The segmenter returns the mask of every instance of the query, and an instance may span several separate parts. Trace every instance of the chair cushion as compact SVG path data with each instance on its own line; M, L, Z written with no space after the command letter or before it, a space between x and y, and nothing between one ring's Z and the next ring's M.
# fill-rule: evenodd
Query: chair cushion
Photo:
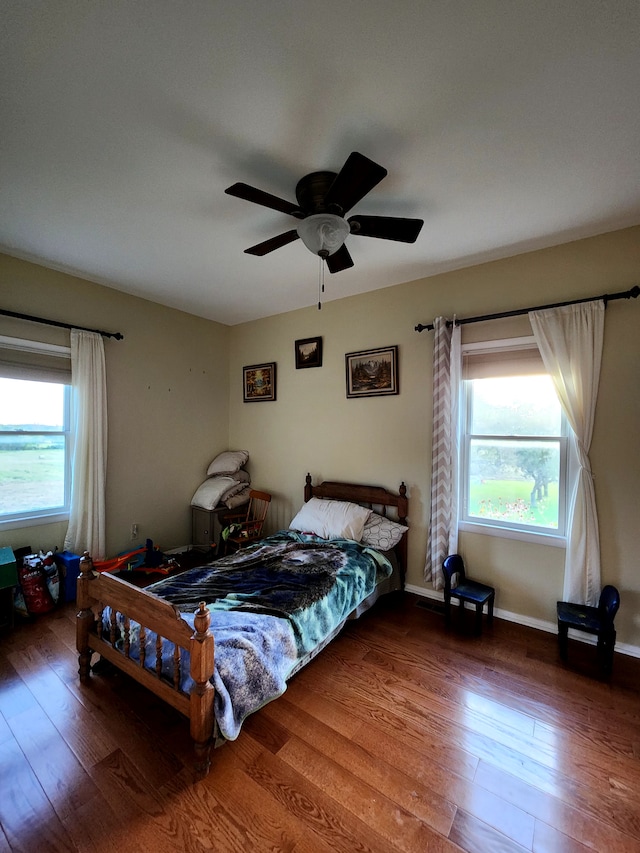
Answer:
M466 580L451 590L451 596L475 603L485 603L495 592L493 587L476 582Z
M557 617L559 622L565 623L571 627L591 633L598 633L611 627L610 623L606 620L602 619L598 608L592 606L575 604L567 602L557 602Z

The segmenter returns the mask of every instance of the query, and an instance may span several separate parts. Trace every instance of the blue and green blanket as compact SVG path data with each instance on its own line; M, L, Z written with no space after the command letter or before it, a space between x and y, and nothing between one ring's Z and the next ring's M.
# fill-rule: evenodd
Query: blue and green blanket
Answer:
M176 605L187 622L193 626L193 615L200 601L205 601L211 613L211 627L215 640L215 711L219 731L225 739L232 740L238 736L243 721L250 714L285 691L287 678L302 659L312 654L374 590L377 581L392 574L391 564L379 553L351 540L323 540L314 536L287 530L275 534L230 556L160 581L146 589ZM183 690L190 690L189 659L182 661ZM167 642L166 658L171 659L172 649ZM149 634L147 643L156 642Z

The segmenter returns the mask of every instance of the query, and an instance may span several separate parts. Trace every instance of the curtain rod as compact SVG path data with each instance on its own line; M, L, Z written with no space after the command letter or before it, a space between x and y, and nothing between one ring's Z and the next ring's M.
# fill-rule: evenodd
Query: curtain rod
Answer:
M505 312L460 319L456 319L454 323L461 325L495 319L522 315L527 314L531 311L543 310L594 301L603 300L606 306L608 301L625 298L637 298L640 294L640 286L637 285L627 291L621 292L551 304L531 308L519 309ZM415 327L415 331L420 332L424 330L434 330L434 324L425 325L419 324ZM452 326L454 321L448 320L446 326Z
M40 318L33 316L7 310L0 309L0 315L6 316L52 326L69 329L77 329L83 331L93 332L99 334L104 337L121 340L125 337L119 332L114 333L96 329L92 329L72 324Z

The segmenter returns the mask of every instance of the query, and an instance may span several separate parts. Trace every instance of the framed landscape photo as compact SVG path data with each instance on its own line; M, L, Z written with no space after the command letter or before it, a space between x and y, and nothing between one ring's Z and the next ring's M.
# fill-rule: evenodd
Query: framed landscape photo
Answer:
M267 363L247 366L243 367L243 402L272 401L276 401L276 362Z
M312 337L314 338L301 339L295 341L295 363L296 369L318 367L322 367L322 337Z
M398 377L398 347L396 345L345 354L346 366L346 398L394 395L399 394Z

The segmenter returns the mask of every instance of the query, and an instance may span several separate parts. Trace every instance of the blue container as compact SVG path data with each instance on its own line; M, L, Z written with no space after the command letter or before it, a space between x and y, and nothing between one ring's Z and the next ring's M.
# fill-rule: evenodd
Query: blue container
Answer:
M61 584L61 589L64 590L64 600L68 602L76 599L77 578L80 572L80 556L67 551L55 552L55 561L59 568L61 576L60 580Z

